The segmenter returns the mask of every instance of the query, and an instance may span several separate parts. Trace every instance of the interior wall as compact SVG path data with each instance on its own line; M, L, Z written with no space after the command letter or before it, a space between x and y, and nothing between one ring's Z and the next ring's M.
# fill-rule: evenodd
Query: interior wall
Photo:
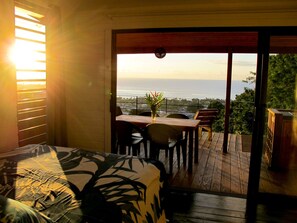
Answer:
M110 1L91 2L77 1L70 6L65 2L61 5L64 26L65 44L65 69L67 77L66 90L67 122L68 140L69 146L83 146L93 150L110 151L110 118L111 68L111 30L126 29L163 28L198 27L228 27L283 26L297 26L297 3L292 1L249 1L249 3L242 1L229 1L223 4L219 1L214 1L206 4L192 1L193 5L183 4L179 1L171 1L170 4L151 2L142 7L139 1L128 0L120 2Z
M0 152L7 151L16 148L18 145L17 122L16 116L17 112L16 108L16 80L15 69L11 61L9 61L8 56L9 49L12 45L14 40L14 0L6 0L1 2L0 13L1 17L0 22L0 116L1 120L0 129Z
M99 151L110 151L110 147L106 136L109 126L106 124L109 117L109 95L110 81L106 75L106 71L110 70L108 59L110 56L104 54L109 51L104 48L109 45L106 39L106 32L105 27L108 22L102 24L102 18L97 13L76 10L71 12L67 11L68 18L64 18L63 24L64 42L64 50L63 54L64 62L64 68L66 96L66 108L67 136L68 146L75 147L82 147L90 150Z

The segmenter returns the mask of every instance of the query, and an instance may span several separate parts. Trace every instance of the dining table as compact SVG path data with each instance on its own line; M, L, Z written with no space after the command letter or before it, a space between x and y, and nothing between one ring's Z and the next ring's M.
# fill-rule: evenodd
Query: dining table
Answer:
M188 131L189 133L188 146L188 172L192 173L193 167L193 153L194 155L194 162L198 164L198 157L199 145L198 128L200 120L190 119L169 118L165 117L158 117L154 120L149 116L134 115L130 115L122 114L123 115L116 116L116 120L126 121L132 123L137 126L142 127L142 128L149 124L154 123L160 123L169 125L173 127L176 127L184 131Z

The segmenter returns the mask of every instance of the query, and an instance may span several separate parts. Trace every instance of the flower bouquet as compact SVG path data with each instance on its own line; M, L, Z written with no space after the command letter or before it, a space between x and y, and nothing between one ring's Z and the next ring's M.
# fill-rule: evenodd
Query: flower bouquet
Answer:
M157 111L160 106L161 106L161 102L164 100L163 93L161 92L156 92L156 91L154 92L146 93L145 99L148 105L150 106L151 110L151 115L153 120L155 120L157 115Z

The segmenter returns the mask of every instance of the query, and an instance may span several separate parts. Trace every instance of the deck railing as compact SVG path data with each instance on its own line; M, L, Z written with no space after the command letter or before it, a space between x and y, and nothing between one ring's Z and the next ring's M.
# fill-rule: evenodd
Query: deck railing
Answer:
M165 116L172 113L181 113L186 115L190 118L193 118L197 110L203 108L207 108L210 103L215 101L219 101L224 106L226 101L218 99L191 99L193 100L185 99L169 98L165 98L158 112L159 116ZM229 129L230 133L241 132L243 128L246 129L248 125L252 124L253 115L253 111L246 111L247 106L253 108L253 102L243 101L239 103L243 106L237 106L231 109L231 112L229 122ZM144 111L151 111L147 104L144 97L129 97L117 96L117 105L121 107L122 112L125 114L138 114ZM234 114L241 114L241 110L246 112L243 120L241 124L237 120L234 124L235 119ZM223 131L223 126L218 128L221 129L216 131ZM243 125L241 127L237 125ZM217 121L220 123L220 120Z
M184 99L180 99L172 98L174 99L166 98L165 98L161 105L161 106L158 112L160 116L164 116L171 113L181 113L186 114L190 117L193 117L196 111L201 108L207 107L211 100L214 100L212 99L205 99L201 100L197 99L193 100ZM137 114L143 111L149 111L150 109L145 101L144 97L133 97L127 98L118 96L117 101L117 105L121 107L123 113L126 114Z

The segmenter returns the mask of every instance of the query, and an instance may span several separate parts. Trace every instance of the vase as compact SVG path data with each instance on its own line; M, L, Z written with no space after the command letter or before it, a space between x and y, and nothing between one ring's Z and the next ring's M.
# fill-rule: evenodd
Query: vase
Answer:
M151 109L151 117L153 122L156 121L157 114L157 110L155 109Z

